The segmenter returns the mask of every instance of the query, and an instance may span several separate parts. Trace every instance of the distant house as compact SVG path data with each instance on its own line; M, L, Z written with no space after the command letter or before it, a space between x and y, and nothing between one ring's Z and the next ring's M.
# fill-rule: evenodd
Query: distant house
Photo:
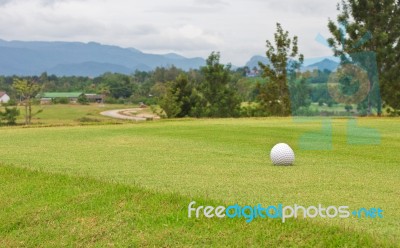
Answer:
M104 96L103 95L95 94L85 94L85 95L89 102L95 102L99 103L103 102L104 98Z
M10 97L5 93L7 92L0 92L0 103L8 103L10 99Z
M246 77L251 78L257 77L260 76L261 72L260 70L255 67L256 68L254 68L251 70L246 71Z
M82 95L84 93L80 92L46 92L38 95L37 97L40 98L40 103L43 104L49 104L58 99L68 99L70 103L76 103L78 99L78 97Z

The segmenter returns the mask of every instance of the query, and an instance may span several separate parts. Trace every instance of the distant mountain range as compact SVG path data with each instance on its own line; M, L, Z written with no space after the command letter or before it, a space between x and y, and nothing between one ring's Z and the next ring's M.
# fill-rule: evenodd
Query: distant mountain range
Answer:
M245 66L246 66L250 69L253 69L254 67L259 68L259 62L263 63L264 64L268 64L270 63L268 59L268 58L261 56L257 55L255 56L254 56L247 62Z
M325 70L334 71L338 68L339 64L339 63L334 61L330 59L325 58L324 60L312 64L304 67L301 69L304 71L309 71L318 70L323 71Z
M0 39L0 75L4 75L8 76L15 75L21 76L30 75L39 75L44 72L61 76L89 76L94 77L107 72L130 74L136 70L143 71L149 71L153 70L157 67L165 67L173 65L184 70L194 69L198 69L206 63L204 58L187 58L175 53L163 54L148 54L134 48L123 48L116 46L104 45L93 42L88 43L74 42L47 42L37 41L33 42L25 41L6 41ZM317 69L322 70L335 70L339 64L330 57L325 58L306 60L302 69L304 71ZM251 69L257 66L260 61L265 64L269 63L268 59L264 56L254 56L245 64Z
M302 68L300 69L303 71L312 71L317 69L322 71L324 70L335 71L339 65L339 63L333 60L336 58L328 57L330 58L319 58L307 59L305 60ZM246 65L249 69L253 69L255 67L259 68L259 62L261 62L264 64L270 64L269 60L265 57L257 55L251 58L246 64Z
M116 46L103 45L92 42L88 43L72 42L38 42L8 41L0 40L0 75L39 75L43 72L60 76L97 76L106 72L115 72L127 74L132 73L136 70L147 71L153 70L157 67L175 66L184 70L195 69L206 64L204 58L187 58L173 53L162 55L145 53L133 48L123 48Z

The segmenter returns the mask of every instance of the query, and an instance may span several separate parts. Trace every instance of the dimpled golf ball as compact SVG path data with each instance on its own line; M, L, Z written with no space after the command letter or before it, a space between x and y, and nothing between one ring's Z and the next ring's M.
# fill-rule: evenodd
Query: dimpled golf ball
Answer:
M278 143L280 144L276 144L272 149L270 155L272 162L275 165L291 165L294 163L295 157L294 152L290 146L284 143Z

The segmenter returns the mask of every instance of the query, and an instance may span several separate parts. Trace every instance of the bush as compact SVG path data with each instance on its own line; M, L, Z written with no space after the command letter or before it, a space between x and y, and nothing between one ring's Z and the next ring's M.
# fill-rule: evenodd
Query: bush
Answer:
M16 124L16 120L20 113L19 109L17 107L9 108L6 107L5 110L5 112L0 112L0 122L5 121L7 125L14 125Z
M106 97L104 101L106 104L116 104L117 102L117 100L115 98L111 97Z
M69 104L70 102L69 98L64 97L62 98L55 98L51 101L55 104Z
M87 105L89 104L89 100L87 99L86 95L83 94L79 96L77 100L77 102L83 105Z
M353 106L351 105L346 105L345 108L346 111L349 112L352 110L353 110Z
M295 116L317 116L321 114L322 114L322 112L320 113L318 110L312 109L309 107L300 107L300 108L293 112L292 115Z
M11 99L6 103L2 103L3 106L17 106L17 101L15 99Z
M260 110L258 105L251 104L247 106L242 106L240 110L240 116L243 117L257 117L266 116L266 114L261 111Z
M82 123L94 123L101 122L101 120L94 118L87 117L83 117L76 120Z

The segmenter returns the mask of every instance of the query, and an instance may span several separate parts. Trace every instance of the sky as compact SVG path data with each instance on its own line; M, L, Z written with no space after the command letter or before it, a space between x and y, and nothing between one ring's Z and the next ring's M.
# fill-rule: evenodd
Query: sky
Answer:
M278 21L290 34L299 36L299 48L306 58L313 58L333 55L331 50L316 41L316 35L320 34L324 37L329 38L329 31L327 25L329 18L335 20L337 15L336 5L337 1L331 0L172 0L0 0L0 39L7 40L40 41L73 41L88 42L92 41L104 44L125 47L132 47L148 53L167 53L174 52L187 57L201 57L205 58L213 51L221 51L221 62L240 66L245 64L253 55L265 55L265 40L272 40Z

